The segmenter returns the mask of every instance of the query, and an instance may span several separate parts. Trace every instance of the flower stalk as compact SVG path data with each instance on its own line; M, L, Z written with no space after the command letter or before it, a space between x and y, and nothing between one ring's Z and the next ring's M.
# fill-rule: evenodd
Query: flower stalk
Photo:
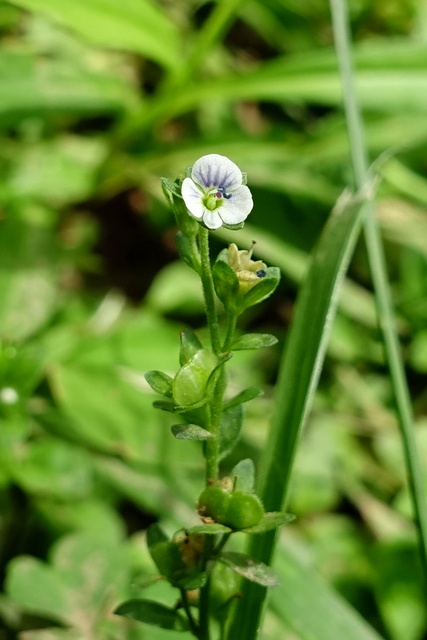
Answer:
M252 388L241 391L234 399L225 401L227 382L225 364L232 354L237 320L246 309L271 295L280 280L278 270L252 258L252 250L239 250L235 244L222 251L212 265L210 256L209 233L222 226L234 229L242 226L253 207L252 197L241 170L230 160L214 153L198 159L184 180L162 179L163 191L178 223L177 246L182 260L200 276L204 299L210 346L205 346L191 329L184 329L180 335L179 369L173 378L163 371L148 371L145 379L163 399L156 403L158 407L176 415L181 422L172 426L172 433L177 438L202 441L205 466L205 486L197 501L201 526L180 530L170 538L155 524L147 531L147 542L150 554L160 574L179 590L180 598L176 607L172 609L144 600L140 607L137 598L122 604L115 612L151 624L163 614L162 627L189 632L199 640L212 640L212 623L215 618L223 637L238 587L237 574L267 585L273 582L267 567L254 565L253 561L243 554L227 554L224 548L231 535L237 531L260 532L274 528L289 520L287 514L265 514L263 505L254 492L255 478L254 463L249 460L238 462L230 478L221 478L220 461L232 451L238 440L243 420L242 403L257 397L261 391ZM264 335L257 340L253 333L245 343L252 349L274 344L276 338ZM218 309L222 303L227 326L223 334ZM142 618L141 610L150 612ZM240 350L245 341L240 338Z

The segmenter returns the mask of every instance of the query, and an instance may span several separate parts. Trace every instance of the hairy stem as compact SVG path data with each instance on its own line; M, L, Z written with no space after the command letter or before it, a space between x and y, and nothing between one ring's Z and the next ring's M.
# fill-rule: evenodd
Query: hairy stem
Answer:
M209 232L205 227L200 227L199 236L199 240L201 259L201 277L205 303L207 318L210 334L212 350L218 355L221 350L221 345L219 327L217 313L215 303L215 296L209 252Z

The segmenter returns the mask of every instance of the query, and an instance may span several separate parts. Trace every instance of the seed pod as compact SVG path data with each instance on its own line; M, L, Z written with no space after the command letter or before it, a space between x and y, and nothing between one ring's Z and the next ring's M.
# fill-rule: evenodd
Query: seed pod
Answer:
M264 508L259 498L255 494L245 493L240 491L236 491L231 494L231 498L228 502L223 524L237 530L244 529L254 526L259 523L264 513Z
M202 517L209 517L216 522L221 524L225 524L224 520L228 510L228 505L232 497L232 494L221 486L215 485L204 489L200 495L198 502L198 506L199 512Z

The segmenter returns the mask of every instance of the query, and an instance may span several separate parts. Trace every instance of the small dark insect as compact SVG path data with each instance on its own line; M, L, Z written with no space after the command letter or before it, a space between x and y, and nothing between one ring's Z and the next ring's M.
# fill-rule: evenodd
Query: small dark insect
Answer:
M264 278L266 275L266 271L264 269L260 269L260 270L256 272L256 275L260 278Z

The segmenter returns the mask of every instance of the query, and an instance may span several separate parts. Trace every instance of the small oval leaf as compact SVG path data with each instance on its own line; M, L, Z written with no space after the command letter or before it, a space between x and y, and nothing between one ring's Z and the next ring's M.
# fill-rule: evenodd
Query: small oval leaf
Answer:
M253 491L255 480L255 465L251 459L244 459L239 462L231 471L231 477L235 477L235 481L234 490L236 490L249 493Z
M280 512L266 512L263 516L260 522L256 525L252 527L245 529L245 533L252 534L264 533L265 532L271 530L295 520L295 516L292 514Z
M246 555L238 552L225 552L221 555L220 560L229 566L233 571L251 581L266 587L276 586L278 583L278 579L275 573L266 565L260 562L256 562Z
M274 345L279 341L276 337L270 334L249 334L243 335L237 338L232 345L231 350L248 350L264 348L269 347Z
M230 453L238 441L243 420L243 414L242 405L240 404L224 411L221 417L220 428L220 457L221 459Z
M233 530L228 527L224 525L217 523L213 523L211 524L207 524L197 525L188 529L188 533L196 535L197 534L213 535L231 532Z
M172 426L171 430L173 434L177 439L192 440L199 440L197 441L205 440L212 437L212 434L208 431L197 425L191 424L178 424Z
M144 377L153 390L160 394L170 398L172 397L172 386L173 380L170 376L165 373L161 371L155 370L150 371L146 372Z
M132 599L124 602L115 609L114 613L118 615L154 626L175 631L186 631L190 628L187 620L181 616L178 612L164 605L154 601L143 599Z
M262 389L255 387L251 387L244 390L235 396L224 403L224 409L229 409L235 406L242 404L258 397L262 395L263 393Z

